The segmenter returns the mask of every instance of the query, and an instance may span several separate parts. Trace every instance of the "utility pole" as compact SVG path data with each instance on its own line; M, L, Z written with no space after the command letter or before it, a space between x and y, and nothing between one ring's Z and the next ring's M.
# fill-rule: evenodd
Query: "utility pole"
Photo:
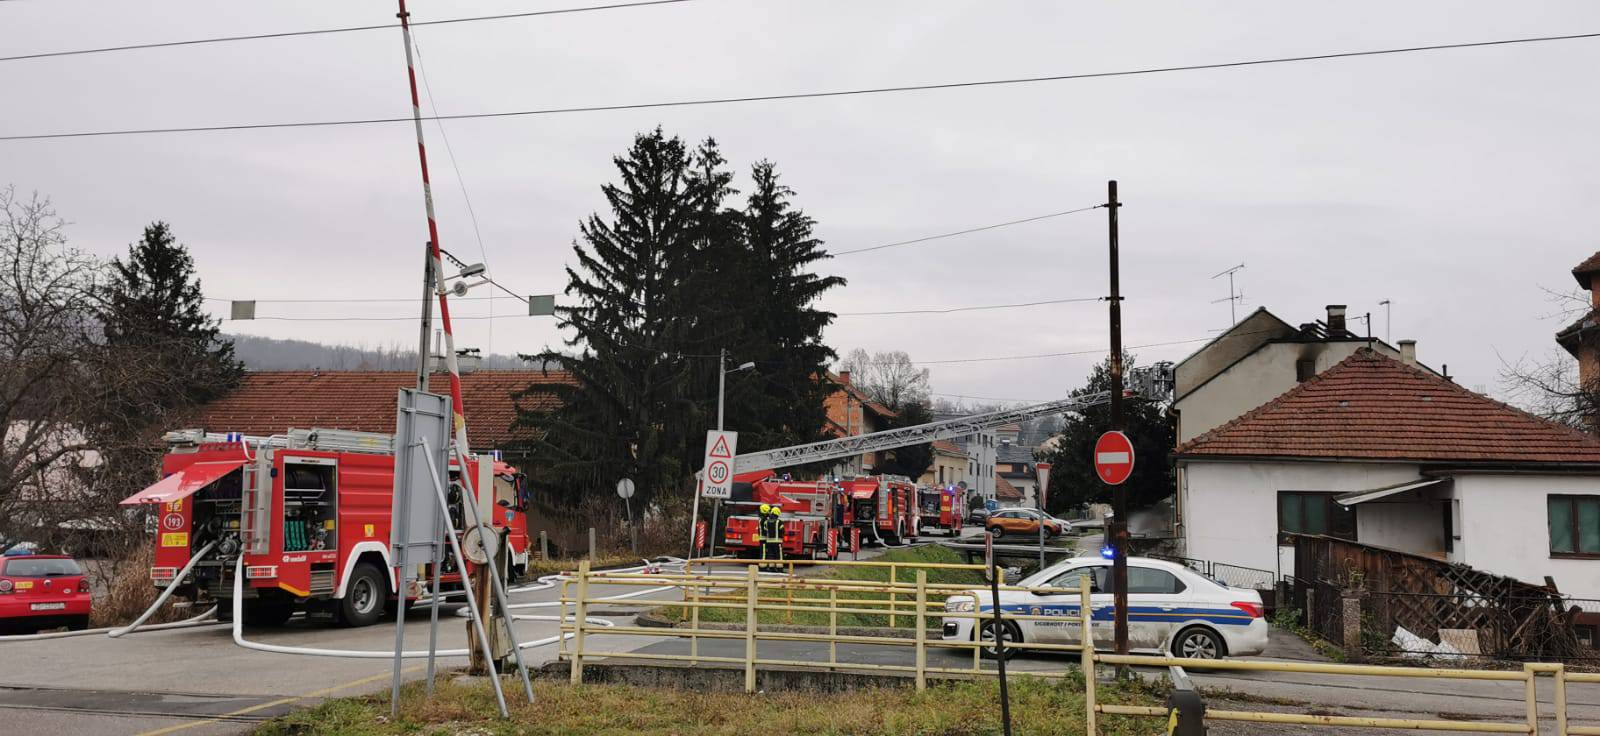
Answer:
M1111 421L1110 431L1124 430L1123 405L1123 364L1121 326L1119 259L1118 212L1120 206L1116 180L1110 180L1108 186L1109 255L1110 386L1109 393ZM1125 485L1118 485L1113 490L1115 511L1113 521L1107 531L1111 537L1108 541L1113 550L1114 640L1115 652L1120 655L1128 654L1127 543L1127 491Z

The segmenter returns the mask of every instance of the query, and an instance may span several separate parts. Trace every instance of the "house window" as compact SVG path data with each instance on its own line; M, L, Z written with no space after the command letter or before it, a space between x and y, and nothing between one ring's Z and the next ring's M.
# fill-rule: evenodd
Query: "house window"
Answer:
M1547 499L1547 512L1550 555L1555 556L1570 556L1593 557L1600 556L1600 496L1576 496L1550 495Z
M1336 494L1323 492L1278 492L1279 543L1290 544L1286 535L1293 534L1325 535L1352 540L1356 539L1355 510L1334 502Z

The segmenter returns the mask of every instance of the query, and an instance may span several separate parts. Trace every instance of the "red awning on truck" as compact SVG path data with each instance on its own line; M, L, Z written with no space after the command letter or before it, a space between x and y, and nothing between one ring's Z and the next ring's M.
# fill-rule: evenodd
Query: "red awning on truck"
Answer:
M120 502L121 505L156 504L164 504L188 497L245 464L244 460L197 462L164 478L156 483Z

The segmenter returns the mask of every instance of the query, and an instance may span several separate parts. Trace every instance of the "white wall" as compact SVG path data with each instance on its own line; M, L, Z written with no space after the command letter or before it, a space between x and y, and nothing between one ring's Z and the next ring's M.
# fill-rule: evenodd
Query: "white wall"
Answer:
M1562 592L1579 597L1600 598L1600 560L1559 559L1550 557L1547 512L1547 494L1600 495L1600 476L1460 475L1455 478L1455 497L1460 500L1461 527L1455 560L1476 568L1540 585L1548 574Z
M1315 372L1320 373L1348 357L1356 350L1368 346L1367 340L1324 342L1280 342L1267 344L1220 373L1174 404L1179 413L1178 443L1186 442L1284 394L1298 384L1296 362L1303 358L1313 360ZM1375 351L1398 358L1398 353L1380 341L1374 341Z
M1277 541L1277 495L1278 491L1347 492L1378 488L1419 478L1419 467L1414 464L1340 463L1336 462L1272 463L1243 463L1187 461L1183 494L1185 555L1189 557L1273 571L1280 570Z
M1412 499L1396 501L1385 499L1359 504L1357 516L1357 537L1361 543L1421 554L1443 560L1445 556L1442 500L1434 500L1435 495L1427 488L1395 495L1391 498ZM1423 500L1416 500L1420 494Z

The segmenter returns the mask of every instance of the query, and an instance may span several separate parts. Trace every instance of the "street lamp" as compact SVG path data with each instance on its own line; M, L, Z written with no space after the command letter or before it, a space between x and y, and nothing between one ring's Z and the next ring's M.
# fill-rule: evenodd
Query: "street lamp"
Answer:
M727 350L722 348L719 352L719 372L717 410L717 430L721 432L724 428L725 384L727 374L754 369L756 364L752 362L746 362L731 370L726 368ZM720 515L720 498L714 500L713 516L709 530L709 554L714 556L717 536L716 528ZM699 491L695 495L691 517L690 557L693 557L695 547L693 537L694 526L698 519Z
M719 357L718 409L717 414L718 418L717 427L719 431L724 430L724 414L725 380L728 374L754 369L755 362L746 362L731 371L726 368L727 350L722 348Z

